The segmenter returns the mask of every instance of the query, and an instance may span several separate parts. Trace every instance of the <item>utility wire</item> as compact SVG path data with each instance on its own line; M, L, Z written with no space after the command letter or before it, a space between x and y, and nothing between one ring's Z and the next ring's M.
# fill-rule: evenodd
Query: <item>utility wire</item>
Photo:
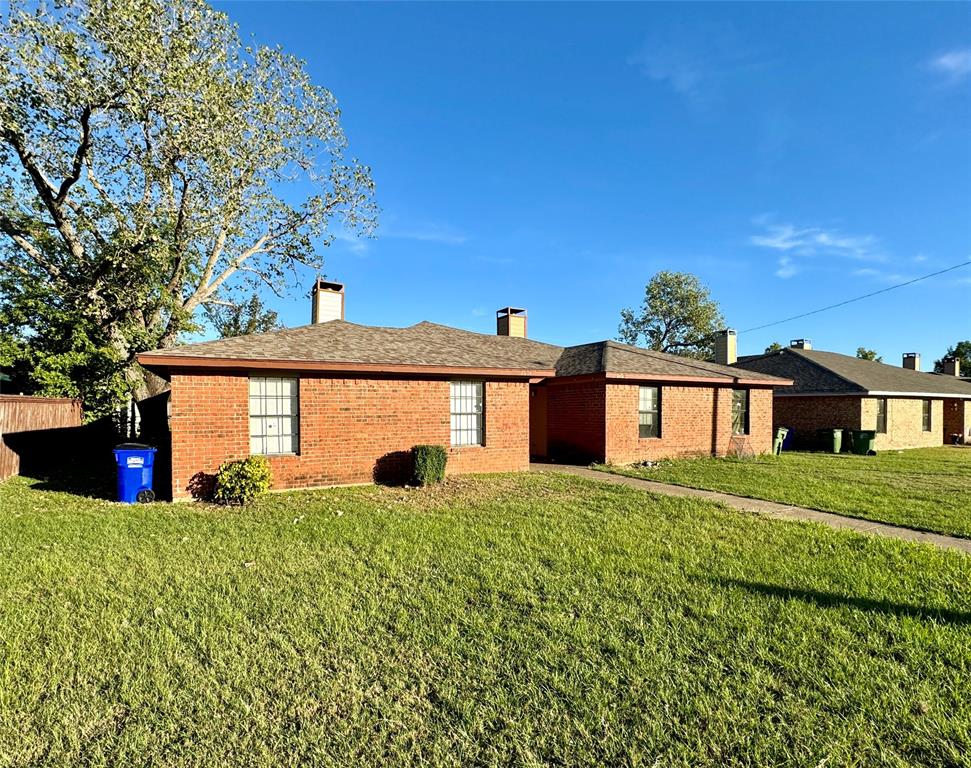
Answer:
M971 265L971 259L944 269L875 291L814 310L740 331L739 333L747 333L771 327L820 313L856 302L906 286Z

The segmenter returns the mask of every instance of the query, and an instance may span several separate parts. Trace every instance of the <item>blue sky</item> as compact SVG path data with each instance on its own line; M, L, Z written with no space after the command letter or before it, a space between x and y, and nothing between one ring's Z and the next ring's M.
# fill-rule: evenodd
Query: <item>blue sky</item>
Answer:
M368 324L405 325L425 319L485 332L494 331L494 309L508 305L528 307L531 337L562 344L615 337L621 307L640 304L645 282L661 268L694 272L709 286L731 326L742 330L865 293L971 258L971 4L351 4L217 3L239 25L243 39L280 46L303 59L314 81L331 89L340 102L352 153L373 167L382 214L376 240L339 240L324 253L326 275L347 284L347 320ZM927 365L958 339L971 338L971 267L854 305L739 337L740 353L760 352L769 342L809 336L819 348L851 353L864 344L897 364L903 351L920 351ZM288 326L309 322L309 299L297 295L269 301Z

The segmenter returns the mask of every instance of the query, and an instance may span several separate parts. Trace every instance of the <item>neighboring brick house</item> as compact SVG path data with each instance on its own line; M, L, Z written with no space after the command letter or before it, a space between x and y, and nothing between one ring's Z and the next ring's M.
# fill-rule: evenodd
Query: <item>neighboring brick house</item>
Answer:
M810 445L816 429L835 428L876 431L876 450L937 446L956 441L971 442L971 384L961 380L957 367L951 375L920 372L920 357L915 353L905 354L901 367L813 349L808 342L799 340L781 351L739 358L735 366L743 369L793 379L794 386L777 390L774 399L774 424L795 430L796 446Z
M269 455L276 488L302 487L401 479L407 471L410 448L418 443L442 444L449 449L449 473L527 470L532 457L627 462L671 456L770 451L772 387L789 383L781 379L608 342L564 348L527 339L525 311L508 308L497 313L498 335L486 335L424 322L405 328L368 327L343 321L343 286L321 282L315 287L312 325L143 353L138 362L171 382L169 410L173 497L184 499L201 479L214 472L222 462L256 453Z

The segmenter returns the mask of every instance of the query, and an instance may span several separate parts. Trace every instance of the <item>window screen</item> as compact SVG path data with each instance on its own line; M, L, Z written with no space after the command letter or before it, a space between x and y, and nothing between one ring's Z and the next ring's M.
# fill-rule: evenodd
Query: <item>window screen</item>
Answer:
M640 438L660 438L660 391L658 387L650 387L640 386L639 391L638 421Z
M484 400L483 395L483 381L452 381L450 385L450 407L451 445L456 446L483 445Z
M924 400L922 404L922 427L924 432L928 432L932 431L932 400Z
M876 430L879 433L887 433L887 408L888 402L886 398L877 398L877 407Z
M294 378L251 377L249 382L250 454L288 454L297 452L299 444L299 408L298 381Z
M732 430L734 435L745 435L749 434L749 390L732 390Z

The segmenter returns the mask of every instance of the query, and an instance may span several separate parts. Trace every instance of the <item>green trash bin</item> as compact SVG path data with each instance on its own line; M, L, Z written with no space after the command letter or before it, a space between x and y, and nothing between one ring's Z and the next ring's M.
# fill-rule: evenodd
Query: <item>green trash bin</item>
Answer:
M789 431L786 427L780 427L776 429L773 447L773 454L778 455L781 453L783 444Z
M851 453L855 450L854 446L855 442L855 430L849 429L844 429L842 451L847 453Z
M842 429L817 429L816 432L817 439L820 449L825 452L840 453L842 445Z
M876 455L875 446L876 432L872 430L859 430L854 433L853 452L858 455Z

